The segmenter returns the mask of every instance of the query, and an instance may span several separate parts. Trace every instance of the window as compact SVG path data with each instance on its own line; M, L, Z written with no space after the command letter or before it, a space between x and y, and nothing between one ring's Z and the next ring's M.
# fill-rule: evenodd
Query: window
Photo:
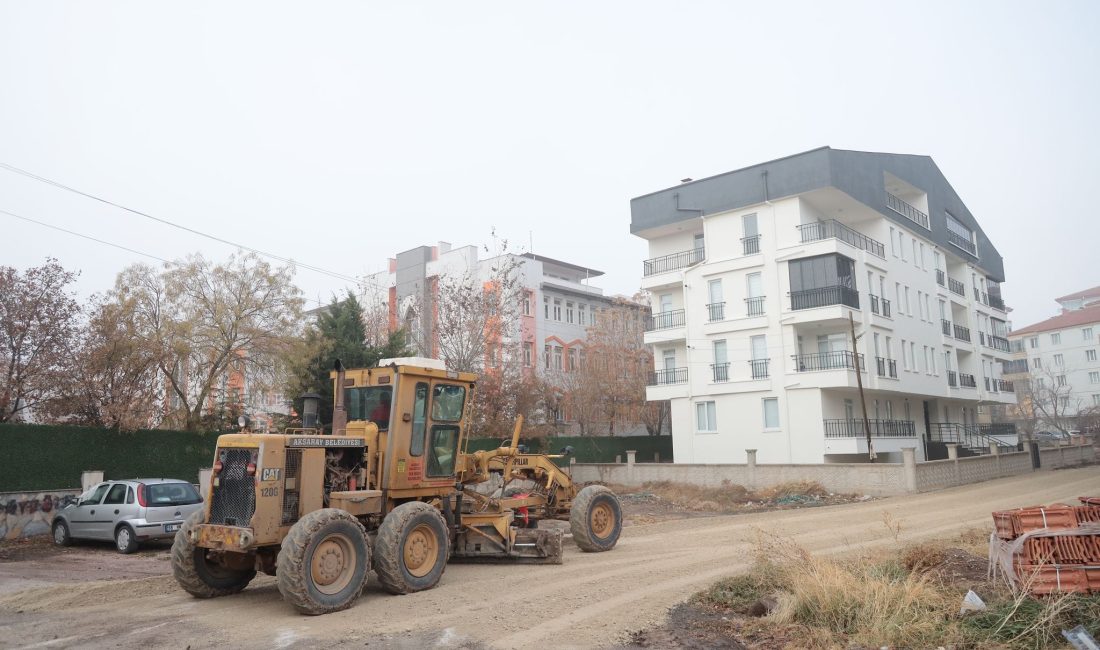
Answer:
M127 487L126 485L120 483L112 486L108 493L103 503L106 505L110 504L115 505L124 503Z
M1045 388L1045 379L1041 377L1036 380L1037 382L1037 386L1040 390L1041 389Z
M412 431L410 439L410 456L421 456L424 450L426 429L427 407L429 385L423 381L416 385L414 393L414 402L412 418Z
M127 494L125 504L133 504L135 501L135 496L134 491L131 487L127 489Z
M913 260L915 267L919 268L920 262L918 255L918 243L915 239L911 240L912 244Z
M563 370L563 348L560 346L553 346L553 368L559 370Z
M532 307L531 302L531 293L525 293L523 301L523 315L530 316Z
M1087 327L1082 329L1083 340L1092 340L1093 336L1093 327Z
M696 402L697 432L717 432L715 401Z
M899 231L898 235L899 245L901 256L902 261L908 261L906 255L906 251L904 243L904 234Z
M1052 345L1057 345L1061 343L1061 338L1060 333L1052 333L1050 336Z
M895 283L895 297L894 306L896 311L900 314L904 314L902 299L903 295L900 283Z
M533 362L533 356L534 354L533 349L534 343L529 341L524 343L524 367L531 367Z
M904 371L910 369L908 357L907 353L907 349L906 340L902 338L901 342L901 346L903 366Z
M929 322L932 322L932 318L930 308L930 301L929 294L926 293L924 296L924 302L926 318Z
M454 425L437 425L432 427L430 452L427 465L427 475L435 477L450 476L454 474L457 446L459 435L459 427Z
M463 386L444 384L438 384L433 388L432 401L432 420L443 422L457 422L462 419L466 390Z
M926 250L923 241L920 245L920 250L921 268L927 271Z
M763 407L764 429L776 429L780 427L778 402L778 398L763 398Z
M1089 377L1090 383L1095 384L1100 383L1100 372L1094 372L1089 372Z
M829 305L844 304L855 308L859 307L854 265L854 260L834 253L788 261L792 309L804 309Z
M949 213L945 213L948 233L948 241L955 246L972 254L976 252L973 235L972 231Z
M549 320L550 316L550 301L548 297L544 297L544 318Z
M111 484L104 483L90 489L80 497L80 503L83 505L92 505L99 504Z
M358 388L349 388L345 390L345 404L349 421L356 420L373 422L383 431L388 430L390 419L390 414L392 399L392 386L371 386Z
M552 355L551 350L551 345L547 344L544 349L544 367L549 370L551 366L551 359Z
M891 251L893 256L896 257L898 256L898 250L897 241L895 237L895 229L892 227L890 227L890 231Z
M587 325L587 305L582 303L583 304L579 304L578 313L578 324L584 326L582 325Z
M1041 369L1042 365L1041 358L1037 357L1032 359L1032 367L1035 369Z
M555 321L562 321L561 299L554 299L553 303L554 307L553 312L553 317Z
M926 321L925 314L923 298L923 292L919 290L917 292L917 299L918 305L919 317L921 321Z
M923 348L923 355L925 370L926 374L931 374L931 367L930 348L926 344Z
M931 350L932 372L934 375L938 375L938 361L937 363L938 354L934 346Z
M568 371L576 371L578 367L577 364L577 348L570 348L568 351L568 365L569 363Z
M1033 349L1039 348L1038 347L1038 337L1032 337L1030 338L1029 339L1029 347Z
M1092 349L1088 349L1090 350L1086 350L1086 361L1097 361L1097 355L1096 350Z
M1054 362L1056 366L1064 366L1064 359L1063 354L1054 354Z
M891 420L893 419L893 415L892 400L885 400L885 407L886 419Z
M910 363L914 372L918 371L915 358L915 342L910 341Z
M1100 394L1092 394L1092 399L1094 406L1100 406Z
M574 323L575 315L574 303L571 301L566 302L566 322L571 324Z
M911 310L910 299L910 287L905 286L905 291L904 295L905 301L905 311L910 317L913 315Z
M892 337L886 335L885 340L885 356L889 359L893 359L892 352Z
M1057 386L1065 386L1066 384L1066 376L1064 375L1058 375L1057 378Z

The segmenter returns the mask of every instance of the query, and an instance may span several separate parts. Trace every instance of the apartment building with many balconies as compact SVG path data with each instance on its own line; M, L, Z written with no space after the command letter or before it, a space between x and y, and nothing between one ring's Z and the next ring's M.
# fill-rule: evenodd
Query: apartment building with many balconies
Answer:
M642 287L651 293L653 312L645 339L654 349L655 368L647 392L649 400L670 400L676 463L745 463L747 449L756 449L759 463L859 462L870 457L856 373L861 371L873 450L880 460L899 460L902 447L916 447L919 459L943 457L948 441L978 454L991 443L1016 444L1011 428L977 424L977 406L1014 401L1013 387L1002 378L1000 361L1008 356L1007 323L1001 287L1004 277L1002 258L930 157L837 150L826 147L662 190L631 200L631 233L648 240L650 258L643 263ZM853 346L851 321L858 339Z
M1009 335L1013 357L1004 364L1003 373L1015 381L1018 405L1007 407L1004 418L1014 422L1021 431L1031 433L1046 431L1064 434L1087 427L1080 417L1100 408L1100 286L1055 299L1061 307L1058 316L1012 331Z

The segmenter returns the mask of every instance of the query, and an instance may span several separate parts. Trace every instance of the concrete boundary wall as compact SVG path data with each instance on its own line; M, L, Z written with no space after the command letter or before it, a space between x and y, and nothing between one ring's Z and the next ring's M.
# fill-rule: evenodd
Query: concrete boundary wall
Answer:
M674 464L636 463L628 451L626 463L572 463L571 468L573 479L580 482L601 482L637 487L647 482L667 481L713 487L728 483L753 488L761 488L792 481L815 481L831 492L887 496L931 491L1033 471L1029 452L996 453L974 457L958 458L955 449L950 449L952 459L917 463L912 449L903 450L904 463L804 464L755 464L755 450L748 450L748 464ZM1097 460L1093 446L1073 446L1040 450L1041 470L1078 465Z
M0 540L9 540L38 535L50 535L53 518L57 511L75 501L82 491L78 489L55 489L51 490L20 492L0 492Z

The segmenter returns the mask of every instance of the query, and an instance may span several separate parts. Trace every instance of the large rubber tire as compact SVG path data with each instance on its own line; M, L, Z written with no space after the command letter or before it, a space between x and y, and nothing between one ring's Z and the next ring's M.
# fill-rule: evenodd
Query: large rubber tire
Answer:
M115 542L116 550L122 554L130 554L134 552L138 549L138 542L135 534L133 530L129 525L123 524L118 527L115 532Z
M318 615L346 609L360 596L369 575L371 553L365 530L360 522L344 510L328 508L309 513L297 522L283 541L277 560L276 573L278 587L284 599L301 612L310 615Z
M204 522L204 512L198 511L190 516L181 527L174 539L171 552L173 575L182 588L193 596L199 598L213 598L237 593L244 589L254 577L256 572L252 569L242 570L228 569L206 559L207 549L196 546L191 540L190 533L195 526Z
M392 594L406 594L426 590L437 585L443 573L450 554L450 540L446 522L438 509L422 502L409 502L398 506L385 517L375 540L374 568L383 587Z
M67 524L62 520L56 520L53 525L53 540L56 545L66 547L72 545L73 541Z
M573 538L578 547L585 552L598 552L611 550L616 544L621 532L622 524L622 512L620 503L617 497L609 488L599 485L591 485L582 489L573 500L570 512L570 526Z

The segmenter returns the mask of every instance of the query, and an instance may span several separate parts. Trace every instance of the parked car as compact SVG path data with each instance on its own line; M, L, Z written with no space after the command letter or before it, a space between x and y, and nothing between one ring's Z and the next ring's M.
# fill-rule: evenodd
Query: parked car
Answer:
M156 539L172 538L187 518L202 507L202 498L193 485L185 481L170 479L133 479L102 482L85 492L77 502L58 511L51 526L55 544L68 547L75 539L113 540L119 553L131 553L137 549L140 542Z

